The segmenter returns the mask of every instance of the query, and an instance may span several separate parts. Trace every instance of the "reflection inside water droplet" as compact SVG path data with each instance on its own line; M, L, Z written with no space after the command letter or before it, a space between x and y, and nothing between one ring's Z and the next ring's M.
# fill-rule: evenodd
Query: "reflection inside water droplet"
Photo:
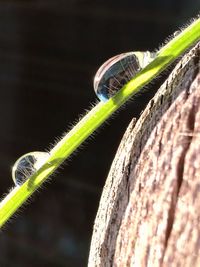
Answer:
M148 51L144 52L130 52L121 54L111 58L104 63L99 69L96 74L94 80L94 89L96 94L101 101L106 101L113 96L128 82L134 77L137 72L143 68L155 57L156 53L152 53Z
M49 153L45 152L31 152L29 153L28 153L19 158L15 163L12 169L12 178L16 186L17 185L21 185L40 168L49 155Z

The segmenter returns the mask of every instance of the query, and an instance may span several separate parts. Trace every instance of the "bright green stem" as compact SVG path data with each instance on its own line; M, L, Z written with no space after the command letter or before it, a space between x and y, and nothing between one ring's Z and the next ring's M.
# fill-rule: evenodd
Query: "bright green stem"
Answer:
M0 204L0 225L1 227L32 194L60 165L63 161L67 159L84 140L89 136L109 117L132 96L137 93L140 89L159 74L178 57L182 54L192 45L200 39L200 19L198 19L189 26L173 39L164 46L158 53L156 58L147 66L141 71L111 99L104 103L102 102L98 103L89 113L85 115L81 121L74 126L72 130L65 135L61 140L50 152L50 156L38 172L28 179L24 184L19 187L15 187L2 201Z

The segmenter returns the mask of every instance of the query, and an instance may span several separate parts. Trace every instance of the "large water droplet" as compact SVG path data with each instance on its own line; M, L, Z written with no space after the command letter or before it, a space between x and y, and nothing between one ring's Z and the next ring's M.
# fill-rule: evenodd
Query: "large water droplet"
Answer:
M15 163L12 169L12 178L15 184L17 185L21 185L40 168L49 155L49 153L45 152L31 152L29 153L28 153L19 158Z
M143 68L155 57L156 53L152 53L148 51L144 52L129 52L121 54L111 58L104 63L98 70L95 76L94 81L94 89L96 94L101 101L106 101L113 96L129 81L134 77L137 72Z

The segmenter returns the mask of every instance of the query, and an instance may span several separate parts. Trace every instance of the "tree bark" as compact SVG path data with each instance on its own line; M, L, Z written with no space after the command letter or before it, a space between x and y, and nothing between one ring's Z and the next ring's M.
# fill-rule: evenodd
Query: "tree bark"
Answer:
M167 79L150 102L135 125L134 119L130 124L123 138L113 163L103 191L94 226L89 258L89 267L132 266L136 267L145 266L153 267L168 266L200 266L200 160L200 43L193 47L180 61Z

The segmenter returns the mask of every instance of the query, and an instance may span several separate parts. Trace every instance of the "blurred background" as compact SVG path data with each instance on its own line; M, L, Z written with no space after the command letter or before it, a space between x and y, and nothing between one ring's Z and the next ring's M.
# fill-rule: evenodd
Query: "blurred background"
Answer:
M141 50L153 50L161 46L168 36L172 34L181 26L186 24L190 19L198 14L200 6L200 0L142 0L138 1L130 0L65 0L10 1L0 1L0 123L1 127L0 136L0 193L1 199L13 185L11 177L11 169L16 159L25 153L32 151L42 151L48 149L79 117L97 101L93 88L93 78L99 66L111 56L128 51ZM116 151L122 137L131 119L139 116L152 94L148 91L132 101L106 124L69 161L33 197L4 228L0 233L0 267L64 266L71 267L87 266L87 261L93 225L103 186ZM155 92L162 80L161 79L151 85L151 92Z

